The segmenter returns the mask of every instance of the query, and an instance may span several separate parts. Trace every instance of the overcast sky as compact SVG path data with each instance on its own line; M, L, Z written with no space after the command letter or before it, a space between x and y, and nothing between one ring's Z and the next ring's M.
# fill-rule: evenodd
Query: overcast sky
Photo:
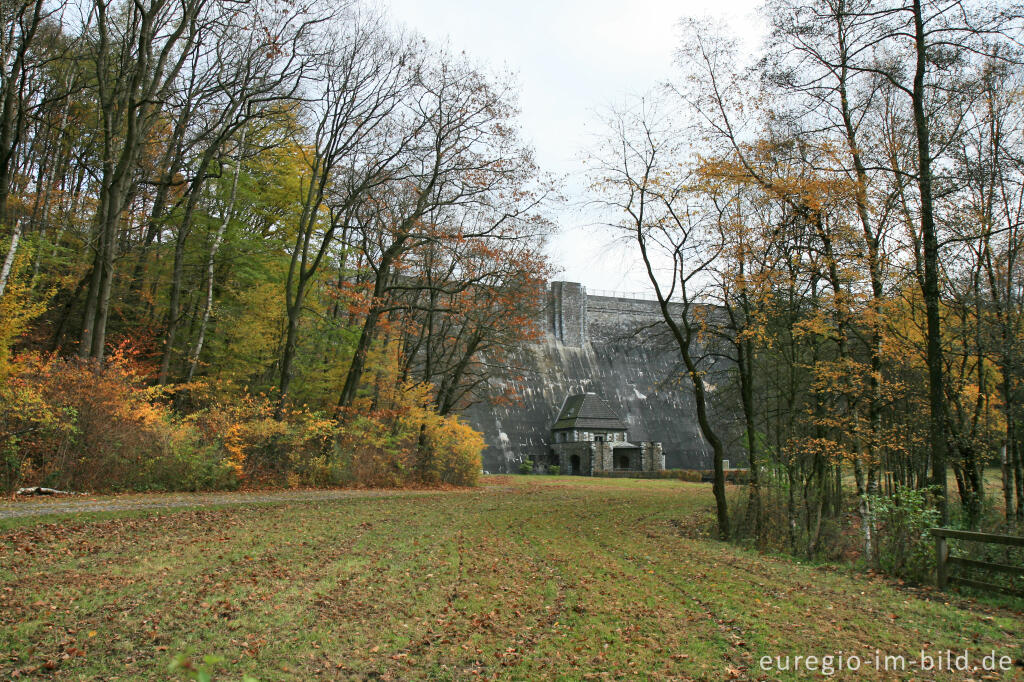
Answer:
M394 19L432 40L466 52L476 63L514 73L520 85L521 125L525 138L535 146L537 161L543 170L565 178L563 191L571 202L552 216L559 225L559 233L548 249L553 262L563 270L558 278L582 283L591 290L646 291L646 280L627 251L612 244L613 234L595 224L599 217L577 207L585 198L580 158L599 132L598 112L632 95L642 94L671 75L673 54L678 38L677 21L684 16L714 16L724 20L752 45L760 39L761 23L756 10L761 0L722 0L711 5L693 0L626 2L619 0L518 0L498 2L477 0L381 0Z

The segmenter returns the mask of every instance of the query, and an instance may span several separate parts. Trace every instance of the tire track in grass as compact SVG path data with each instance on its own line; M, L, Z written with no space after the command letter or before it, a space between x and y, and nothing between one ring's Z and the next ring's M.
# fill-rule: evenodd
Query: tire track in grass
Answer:
M551 537L549 525L535 523L538 516L533 508L525 508L516 501L505 506L507 511L518 512L505 530L500 528L495 522L508 520L507 516L500 518L495 514L482 514L483 510L475 510L481 515L479 524L466 525L465 539L475 538L490 548L490 554L484 559L485 569L493 560L488 558L498 552L506 552L499 558L512 565L517 556L526 556L517 567L522 571L528 569L530 576L543 575L554 586L553 603L541 605L530 611L516 612L523 624L519 629L520 634L501 641L495 641L485 648L490 655L498 658L504 674L533 676L550 673L552 665L565 664L565 660L555 663L555 657L563 654L562 647L552 650L550 662L542 658L548 643L566 641L563 637L569 629L557 627L562 622L568 623L583 617L582 624L570 629L575 631L593 624L588 620L598 616L583 608L582 602L572 606L573 596L588 594L585 586L586 576L576 576L571 569L576 563L572 560L575 555L558 558L558 554L552 555L552 547L566 546L566 539L559 536ZM470 672L498 674L488 659L473 661L478 664L463 671ZM622 623L622 614L616 611L609 627ZM593 654L605 655L600 641L593 648ZM542 510L549 514L552 510L546 503ZM612 661L605 661L606 668L617 664ZM471 564L468 560L464 563L468 570ZM509 609L503 604L502 609L507 614ZM595 559L594 564L604 563ZM531 550L524 555L527 546Z
M509 527L509 531L521 537L519 544L531 545L535 557L551 567L556 579L555 607L537 625L545 627L532 632L525 640L531 653L539 655L543 645L555 640L565 640L568 633L559 631L559 625L565 622L564 629L576 634L583 631L588 622L605 615L614 615L614 619L607 624L609 628L616 624L622 624L622 612L609 610L603 613L588 607L578 598L588 593L584 586L589 582L597 582L592 576L572 576L562 568L580 564L572 560L581 554L580 535L565 533L573 536L573 543L568 540L557 543L555 538L546 543L542 541L540 529L534 527L530 533L524 528ZM620 668L616 662L608 658L608 650L597 648L596 656L604 667L603 674L613 674L619 677L627 671L634 673L625 662ZM553 655L558 658L558 664L568 663L576 666L580 664L585 644L595 644L592 639L567 652L568 662L561 659L562 651L556 648ZM531 664L541 664L540 672L551 674L551 668L541 660L524 655L518 672L532 671ZM553 544L556 548L571 547L574 553L558 560L552 556ZM572 517L569 513L561 514L554 513L555 517L565 520ZM608 647L607 636L601 636L604 647ZM610 568L603 561L595 565L605 564L610 573ZM605 583L603 587L611 587L611 583ZM592 630L586 634L593 638ZM551 513L550 506L544 510ZM603 618L596 622L604 624ZM592 657L590 664L595 664Z
M514 639L515 647L506 647L506 653L514 653L519 655L506 661L504 656L500 657L503 667L525 662L528 653L537 653L539 645L545 636L550 636L552 630L566 611L566 591L567 579L558 566L551 562L535 540L520 529L509 526L509 530L513 536L519 534L520 542L513 543L518 546L529 546L534 550L528 554L533 562L547 567L549 579L554 575L555 593L552 608L537 606L535 623L528 628L530 635ZM498 530L490 519L484 519L493 534L497 534ZM508 652L507 648L515 648L516 652Z
M446 659L444 665L468 675L497 675L499 671L516 665L523 656L525 639L513 633L526 629L537 631L557 617L558 607L553 611L546 610L542 604L531 605L529 601L511 601L502 598L492 610L476 613L464 609L460 603L468 603L473 590L484 586L476 581L488 575L498 564L493 552L480 554L468 548L481 545L474 542L473 534L460 530L456 535L456 545L459 558L458 580L447 591L448 603L443 611L450 616L442 633L429 632L410 645L406 651L410 658L427 650L431 645L441 642L449 645L451 651L464 651L468 655L460 660ZM511 562L517 554L521 556L520 565L528 565L536 572L542 564L537 561L538 557L525 554L520 543L494 542L498 530L489 519L483 518L483 524L489 530L484 534L489 540L486 546L493 550L503 549L502 559ZM475 641L483 631L489 633L492 641L482 648ZM520 594L520 590L512 590L507 585L504 592L530 597L531 593ZM490 658L497 658L497 669ZM500 640L495 640L494 635L502 635ZM562 596L556 595L556 605ZM514 616L516 620L509 620L509 616ZM460 620L461 626L454 626Z
M591 533L591 539L608 553L621 559L632 565L636 571L647 579L652 578L673 592L695 603L720 634L720 641L724 645L723 654L728 662L726 670L727 679L743 679L748 673L750 665L746 660L737 660L732 651L737 645L737 641L744 642L743 631L739 626L731 628L727 626L735 621L735 619L728 621L711 606L710 602L701 599L659 573L643 567L635 556L623 552L608 542L597 537L596 533ZM642 522L654 514L649 514L635 518L632 525L640 526Z
M508 669L522 660L526 643L530 640L536 641L541 630L557 620L564 607L564 579L540 553L525 551L531 544L525 535L517 541L517 529L510 523L508 536L500 532L492 518L478 510L472 510L476 524L466 524L457 535L460 590L455 591L455 597L469 598L469 587L482 587L476 580L501 575L496 569L502 564L516 567L511 576L512 585L506 584L502 589L505 595L512 593L520 600L510 603L503 595L491 594L498 601L492 610L476 616L465 610L460 614L472 627L456 630L462 637L451 642L464 649L472 649L478 656L462 664L462 672L468 674L484 674L492 671L493 664L483 658L489 656L498 659L499 669ZM559 575L556 581L555 608L550 610L541 602L536 602L536 593L523 589L515 583L518 575L528 571L532 575L540 574L546 567L549 574ZM473 646L472 642L479 634L480 627L495 634L502 628L510 639L492 642L485 648ZM513 634L517 629L528 630L535 634L528 638ZM485 552L469 551L470 547L486 548ZM506 623L502 619L511 616L517 620ZM448 601L456 609L456 599Z
M492 635L513 629L508 617L515 613L530 612L533 592L512 590L499 595L500 586L494 584L501 559L512 560L525 555L515 543L503 541L491 524L478 529L479 513L474 503L459 504L441 509L431 508L426 514L421 506L416 520L405 528L406 534L389 546L396 555L387 572L380 572L382 561L377 561L377 577L363 576L349 587L372 587L395 576L404 581L393 592L379 596L373 610L381 617L404 613L410 622L397 627L409 626L409 641L397 647L383 647L376 657L360 656L361 668L352 661L343 668L353 674L393 674L404 677L411 666L433 662L436 667L452 670L488 670L491 665L480 657L484 650L475 641L482 631ZM405 596L423 589L416 579L419 574L433 577L426 604L416 607ZM422 556L425 551L437 554L442 546L449 546L446 574L448 578L433 575L441 567ZM409 552L416 543L411 537L422 537L424 529L449 528L449 533L432 543L420 544L417 551ZM488 603L492 598L499 602L493 607ZM510 601L509 594L516 595L516 601Z
M393 511L393 516L401 518L402 522L389 529L394 532L381 533L383 526L376 526L365 542L373 547L364 554L366 560L359 572L321 592L315 601L315 607L321 616L320 623L334 635L335 661L331 666L335 674L378 676L386 674L390 668L399 667L407 645L394 642L417 637L415 629L430 620L433 614L430 610L418 611L418 601L426 590L422 576L434 576L437 566L428 571L424 569L443 547L443 541L431 542L426 531L435 525L424 521L433 518L433 509L418 515L408 513L404 505ZM376 639L366 639L376 633L382 636L386 632L392 635L391 640L379 635Z
M604 516L594 512L580 514L581 503L593 503L595 499L580 495L571 497L565 496L558 501L559 506L548 505L545 510L552 518L558 518L569 536L574 539L573 546L577 553L562 561L572 564L571 559L579 555L582 544L586 543L600 551L603 559L592 561L590 567L608 565L610 559L616 565L627 567L633 572L634 578L641 575L648 579L650 574L629 557L625 557L613 546L588 532L581 532L584 526L594 527L596 521L606 525L615 525L612 516L615 510L606 510ZM614 629L627 641L631 641L635 636L640 635L638 642L647 641L655 646L654 651L663 650L664 634L683 634L673 628L670 632L664 627L663 620L666 613L662 607L646 608L641 607L635 590L631 590L626 599L632 598L633 606L614 612L615 619L610 624L624 626ZM619 673L636 672L631 666L636 664L632 654L636 649L627 648L622 650L628 659L618 664L613 661L607 661L606 665L620 665ZM674 654L658 661L669 665L685 665L686 656ZM620 578L599 582L599 587L608 588L621 585L627 574L622 574ZM649 622L648 627L655 627L658 637L652 642L642 635L644 625ZM679 678L679 671L666 670L662 674ZM673 612L671 616L674 622L685 615ZM647 665L649 674L657 674L648 660ZM656 594L649 598L657 603ZM603 498L600 503L606 505L608 500ZM696 615L703 613L699 610L691 612ZM618 641L611 632L613 641ZM585 590L580 590L580 594L586 594ZM691 631L686 631L686 635L692 635ZM626 528L623 532L627 533L631 530ZM609 597L605 601L614 601ZM690 617L689 622L695 622ZM609 643L606 639L605 646Z

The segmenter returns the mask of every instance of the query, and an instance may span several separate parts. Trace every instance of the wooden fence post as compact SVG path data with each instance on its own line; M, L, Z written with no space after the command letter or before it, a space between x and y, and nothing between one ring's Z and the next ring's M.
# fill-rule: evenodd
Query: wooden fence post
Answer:
M947 566L948 550L947 539L943 536L935 535L936 566L937 574L937 585L940 590L945 590L948 581Z

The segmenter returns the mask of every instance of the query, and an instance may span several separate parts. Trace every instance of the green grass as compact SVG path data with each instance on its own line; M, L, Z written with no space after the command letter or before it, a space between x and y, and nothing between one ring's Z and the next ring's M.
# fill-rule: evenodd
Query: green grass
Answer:
M464 679L479 675L510 679L620 677L719 679L802 679L808 676L761 672L760 656L858 654L866 662L856 680L922 676L912 667L896 675L869 667L876 650L916 660L920 650L968 649L973 664L991 650L1019 659L1024 619L1018 610L989 607L824 566L806 566L785 558L764 556L725 543L687 537L709 512L710 487L674 481L540 477L495 477L479 492L295 503L8 522L0 531L0 678L15 674L72 679L144 679L164 677L175 654L219 657L211 667L215 679L305 679L309 678Z

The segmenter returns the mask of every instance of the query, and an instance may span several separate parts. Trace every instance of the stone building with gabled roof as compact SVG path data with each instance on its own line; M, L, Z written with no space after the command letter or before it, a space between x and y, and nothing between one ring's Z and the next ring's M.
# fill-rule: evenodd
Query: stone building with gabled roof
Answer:
M594 393L587 393L567 395L551 428L551 448L547 464L559 467L561 474L589 475L607 471L656 471L665 469L665 461L661 443L647 441L634 444L629 442L627 425L604 399Z
M586 393L567 396L551 429L553 442L577 442L581 440L593 440L610 442L625 441L628 431L625 422L621 420L604 399L593 393ZM585 439L581 434L588 434Z

